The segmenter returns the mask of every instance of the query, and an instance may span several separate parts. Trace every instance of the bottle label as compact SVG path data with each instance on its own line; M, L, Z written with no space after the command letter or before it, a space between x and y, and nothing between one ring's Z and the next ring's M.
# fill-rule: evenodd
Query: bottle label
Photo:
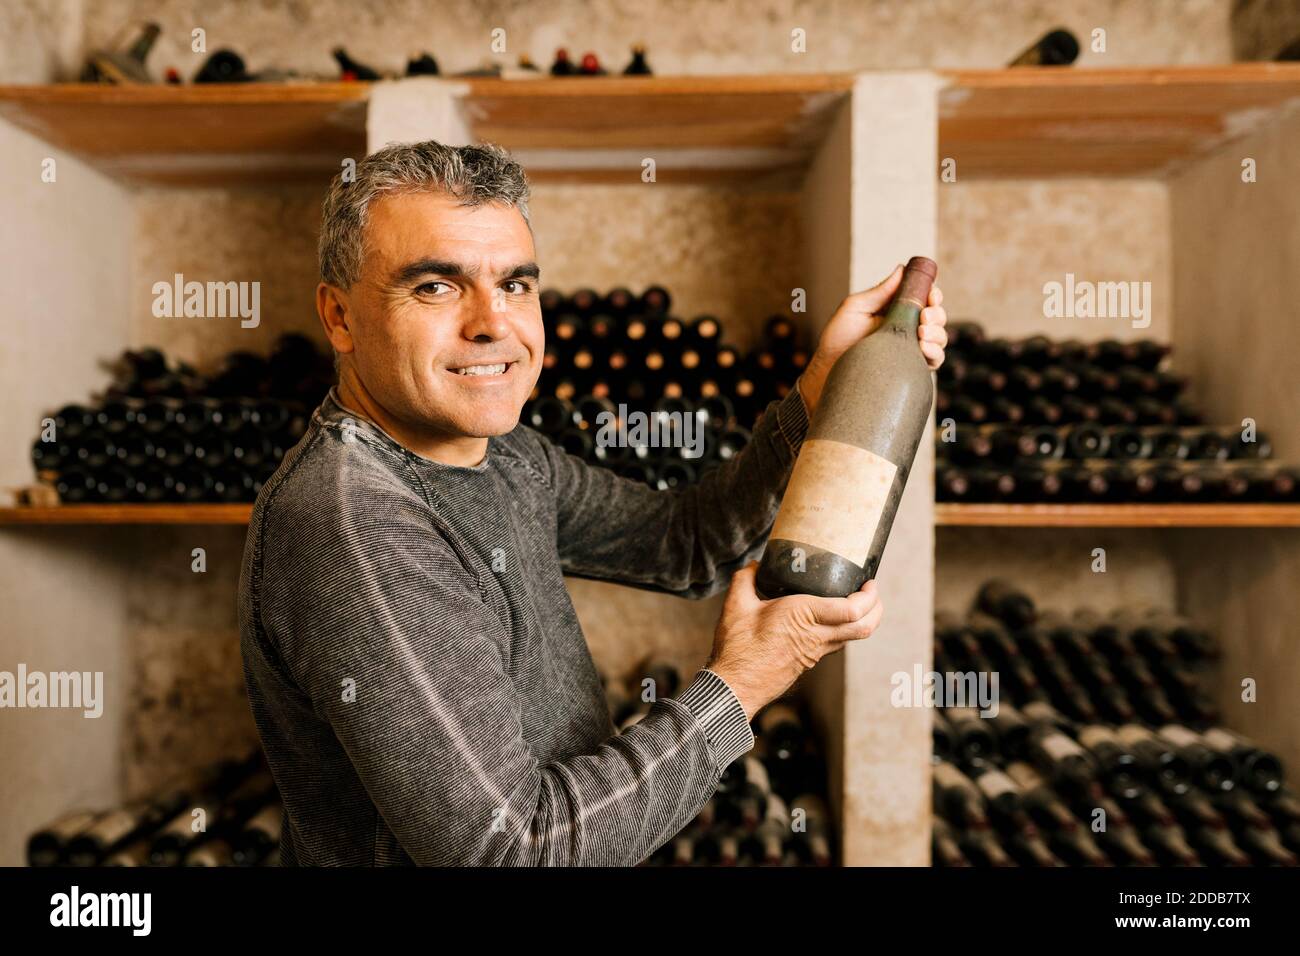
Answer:
M803 443L770 537L797 542L836 554L861 567L865 565L897 471L897 466L872 452L847 443L826 439L808 439Z
M1191 730L1180 725L1170 724L1160 728L1160 735L1168 741L1178 747L1196 746L1201 743L1200 738Z
M1007 773L1020 788L1027 791L1036 789L1044 784L1043 778L1029 765L1020 761L1008 764Z
M1121 726L1117 732L1117 736L1122 744L1129 747L1137 746L1151 739L1150 733L1144 728L1139 725L1130 724Z
M1098 725L1092 725L1082 729L1079 734L1079 740L1086 748L1093 749L1099 745L1118 742L1116 736L1109 728Z
M1019 788L1013 780L1001 771L989 770L982 774L976 783L988 799L994 800L1006 793L1019 793Z
M42 831L49 833L61 840L66 840L88 828L95 820L99 814L91 811L81 811L62 818Z
M967 790L972 788L971 782L960 770L948 763L940 763L933 766L933 776L935 781L945 787Z
M1042 749L1054 759L1058 761L1083 754L1082 749L1072 740L1060 733L1054 733L1044 737L1041 742Z
M1022 707L1021 711L1024 716L1036 722L1042 722L1055 724L1060 716L1051 705L1040 701L1033 701Z
M1224 753L1231 753L1239 743L1232 734L1220 728L1212 728L1205 731L1201 736L1202 741L1210 748Z
M136 816L124 808L111 811L98 821L94 825L88 832L99 838L106 847L115 843L134 829L137 822Z

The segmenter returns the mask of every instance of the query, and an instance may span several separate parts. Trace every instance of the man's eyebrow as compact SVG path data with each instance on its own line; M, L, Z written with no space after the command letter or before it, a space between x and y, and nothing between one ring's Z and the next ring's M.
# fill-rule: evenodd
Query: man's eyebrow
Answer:
M499 278L504 279L531 278L535 280L540 279L540 270L538 266L535 262L524 262L516 265L505 271Z
M392 280L395 285L404 285L424 276L433 275L471 279L478 275L478 269L450 260L422 259L404 265L393 274ZM540 269L536 263L531 261L517 264L506 269L500 274L499 279L531 278L535 280L540 279Z
M393 273L392 280L394 284L402 285L426 275L439 275L451 277L470 278L474 272L460 263L450 260L426 259L411 262L401 267Z

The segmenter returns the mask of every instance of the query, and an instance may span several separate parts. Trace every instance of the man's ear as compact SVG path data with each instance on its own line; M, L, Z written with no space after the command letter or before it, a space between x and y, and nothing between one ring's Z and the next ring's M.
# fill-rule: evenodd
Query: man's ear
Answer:
M351 317L347 292L322 281L316 289L316 302L318 314L326 335L335 351L340 354L352 353L354 347L350 325Z

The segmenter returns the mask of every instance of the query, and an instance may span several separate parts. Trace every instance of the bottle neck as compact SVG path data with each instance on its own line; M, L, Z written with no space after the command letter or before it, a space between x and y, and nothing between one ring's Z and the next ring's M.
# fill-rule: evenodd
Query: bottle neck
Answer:
M904 271L898 288L886 311L882 325L915 335L919 325L919 316L929 296L934 279L932 262L929 271L918 266L929 261L917 257L910 261Z
M131 59L143 64L155 41L160 33L160 28L154 24L148 24L143 28L142 33L129 50L128 55Z
M915 335L919 326L919 318L922 306L918 301L897 296L891 302L885 311L881 325L882 329L887 327Z

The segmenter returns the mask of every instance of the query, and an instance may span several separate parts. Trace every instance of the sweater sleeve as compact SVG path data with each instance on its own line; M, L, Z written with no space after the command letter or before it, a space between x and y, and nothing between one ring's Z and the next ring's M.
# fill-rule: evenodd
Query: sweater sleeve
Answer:
M704 598L722 590L734 572L761 554L809 424L807 412L797 383L783 399L770 403L754 430L751 441L737 457L709 471L698 482L681 489L657 490L567 453L539 435L537 440L557 496L557 546L565 573L580 577L603 579L689 598Z
M640 862L689 822L713 792L722 769L751 747L754 739L740 704L722 678L702 669L678 697L657 702L641 722L588 753L557 762L540 764L525 741L519 699L508 673L509 635L500 617L483 601L476 575L416 503L393 499L344 516L330 515L330 536L294 536L317 543L288 557L297 568L293 581L337 581L342 585L317 592L288 586L262 593L262 613L278 633L293 635L279 644L283 660L319 716L331 726L377 810L415 863L437 865L631 865Z

